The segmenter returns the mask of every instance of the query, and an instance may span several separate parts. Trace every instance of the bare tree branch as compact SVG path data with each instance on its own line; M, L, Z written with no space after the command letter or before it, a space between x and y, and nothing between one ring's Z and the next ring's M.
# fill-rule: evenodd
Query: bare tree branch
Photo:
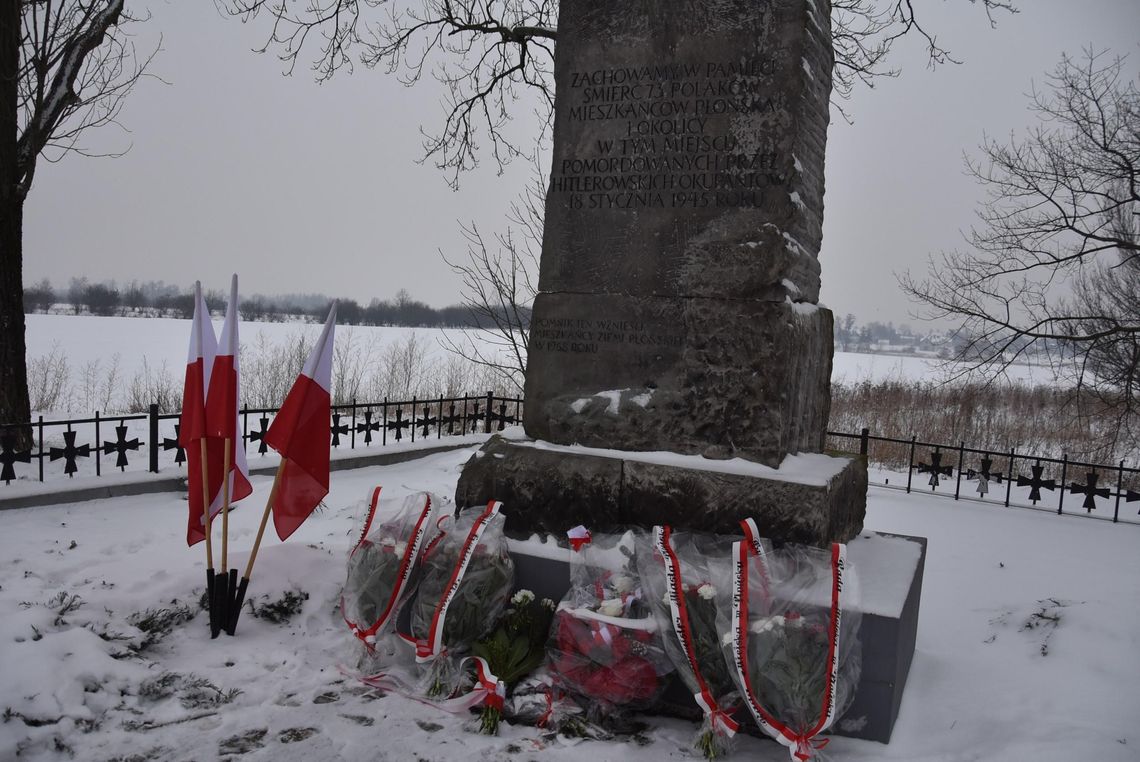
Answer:
M318 80L325 80L357 60L369 67L381 67L408 86L418 83L426 70L445 88L443 126L424 132L425 158L447 173L450 184L457 185L462 172L479 164L478 146L484 141L490 145L492 158L500 169L518 156L533 157L530 140L513 139L504 131L518 100L537 94L537 111L543 123L543 137L551 121L553 106L553 55L558 16L558 0L214 0L223 11L249 22L265 12L272 19L267 39L258 52L275 49L291 74L311 37L316 51L311 64ZM838 108L847 117L841 102L859 85L873 86L877 79L898 74L884 65L896 41L915 34L925 41L930 67L958 61L920 21L911 0L832 0L832 31L836 57L834 84ZM984 8L993 25L998 12L1017 13L1013 4L1004 0L968 0Z

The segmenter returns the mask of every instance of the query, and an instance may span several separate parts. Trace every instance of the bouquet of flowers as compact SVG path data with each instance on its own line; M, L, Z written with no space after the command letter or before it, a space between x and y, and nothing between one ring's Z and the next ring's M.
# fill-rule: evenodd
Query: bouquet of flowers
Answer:
M428 493L418 493L407 496L397 513L384 518L373 530L381 489L378 485L372 492L368 511L360 539L349 555L346 581L341 598L341 613L349 628L363 643L369 655L376 653L378 643L394 632L397 612L414 591L416 570L421 552L434 534L436 528L433 520L438 500Z
M849 708L860 673L859 614L852 607L855 596L854 581L846 562L846 547L837 543L828 550L790 545L763 556L750 552L746 543L735 543L732 556L732 602L719 615L718 624L726 634L723 642L737 686L762 730L788 748L792 760L808 760L828 742L816 738Z
M482 659L490 671L503 686L506 692L510 692L520 680L536 670L544 662L546 642L556 605L549 599L537 600L533 592L523 589L516 592L510 600L510 606L493 632L473 645L472 655ZM484 705L480 720L480 731L489 735L496 735L502 716L503 704L492 700Z
M653 614L662 632L665 650L677 672L705 714L694 745L707 760L730 752L731 740L739 728L735 715L740 708L740 699L721 646L721 636L717 626L718 593L727 588L728 554L732 539L713 535L674 531L668 526L654 527L652 547L639 550L638 560L642 583Z
M502 531L503 519L498 502L492 501L484 511L467 511L443 523L441 533L424 552L422 576L411 612L411 640L416 650L416 659L425 669L422 691L429 698L448 698L459 692L463 679L463 657L477 641L491 631L509 601L514 584L514 567Z
M627 532L610 548L605 548L606 541L584 544L571 557L571 586L555 612L548 649L548 665L554 685L579 700L590 720L607 719L617 710L644 708L653 703L665 685L664 678L672 669L664 652L657 623L646 606L636 570L633 532Z

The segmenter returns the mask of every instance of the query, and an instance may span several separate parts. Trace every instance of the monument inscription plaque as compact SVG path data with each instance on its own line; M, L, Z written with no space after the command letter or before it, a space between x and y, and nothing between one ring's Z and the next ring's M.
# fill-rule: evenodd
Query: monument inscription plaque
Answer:
M833 58L826 4L788 0L643 1L567 0L562 3L555 74L557 91L553 157L539 285L529 350L525 424L528 435L559 443L633 450L665 450L716 457L740 456L776 467L789 452L822 450L829 402L831 315L818 307L824 156Z

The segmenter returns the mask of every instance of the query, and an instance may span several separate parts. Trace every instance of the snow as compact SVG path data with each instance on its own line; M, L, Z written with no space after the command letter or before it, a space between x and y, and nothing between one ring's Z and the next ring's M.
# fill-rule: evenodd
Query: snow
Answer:
M573 747L545 738L533 728L504 726L500 737L478 736L463 729L470 720L394 696L376 697L342 676L337 665L353 663L353 640L336 611L345 558L365 513L364 496L378 482L385 486L383 505L399 505L406 493L426 487L446 499L473 447L393 465L334 473L327 505L284 544L270 538L260 552L249 595L275 597L295 586L310 594L300 613L286 624L272 624L244 613L236 637L210 641L202 612L136 658L114 658L125 642L99 638L99 631L137 640L140 632L126 620L132 613L196 600L203 587L203 548L183 546L186 502L174 493L0 512L0 705L14 713L0 725L0 759L99 760L131 756L167 760L213 759L240 745L233 737L247 736L245 760L383 759L606 760L687 759L693 724L654 718L642 741L586 742ZM1140 703L1140 606L1140 559L1137 528L872 488L869 498L868 530L930 537L915 658L892 742L887 745L836 737L825 751L831 759L852 762L1002 760L1123 762L1138 759L1135 709ZM197 675L239 695L222 708L185 707L175 698L140 694L140 685L167 672ZM271 479L254 475L255 493L231 518L235 565L244 563ZM788 753L771 742L741 736L735 758L784 762ZM80 609L59 617L44 604L62 591L83 598ZM851 561L866 590L879 549Z

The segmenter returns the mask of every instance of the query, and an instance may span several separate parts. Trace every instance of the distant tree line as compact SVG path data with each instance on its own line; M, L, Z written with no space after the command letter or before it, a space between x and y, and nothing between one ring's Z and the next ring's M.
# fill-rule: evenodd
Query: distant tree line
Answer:
M158 281L132 282L120 286L114 281L94 283L85 278L73 278L66 288L55 288L47 278L23 289L25 313L45 313L88 314L102 316L131 316L189 318L193 315L193 296L189 288ZM401 289L392 300L374 298L365 306L352 299L338 299L338 324L422 327L487 328L493 324L485 317L474 313L467 306L459 304L436 308L413 298L406 289ZM301 320L323 321L332 300L323 294L292 294L269 296L256 294L242 300L239 306L244 320L278 322ZM225 308L225 295L219 289L204 292L204 299L212 313L222 313ZM529 309L525 317L529 323Z

